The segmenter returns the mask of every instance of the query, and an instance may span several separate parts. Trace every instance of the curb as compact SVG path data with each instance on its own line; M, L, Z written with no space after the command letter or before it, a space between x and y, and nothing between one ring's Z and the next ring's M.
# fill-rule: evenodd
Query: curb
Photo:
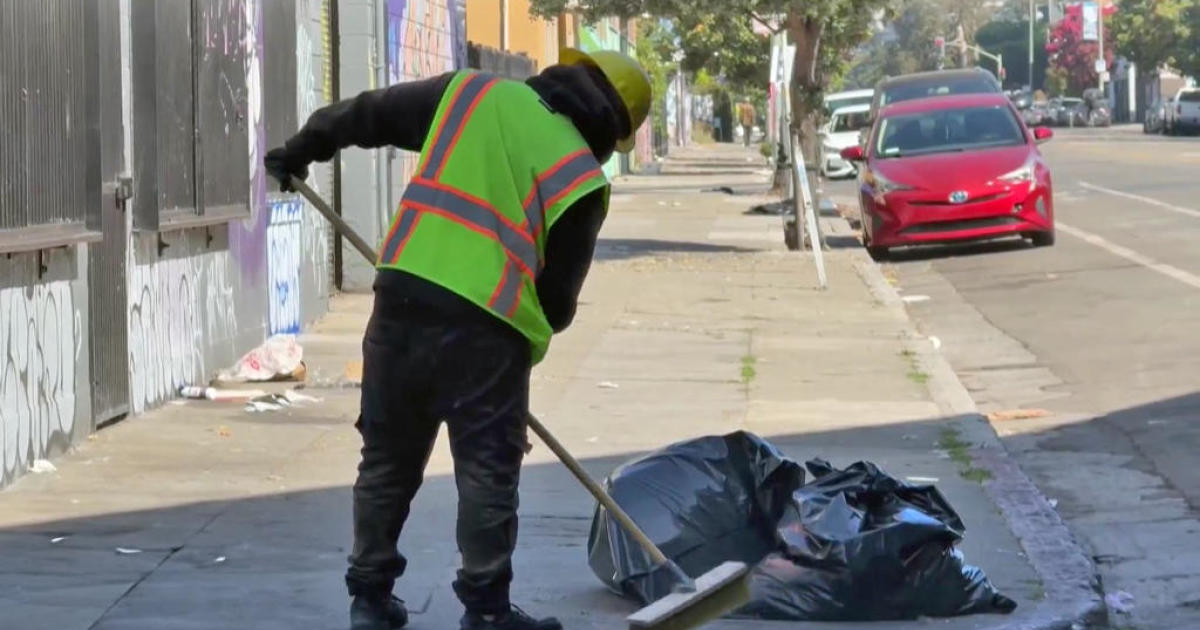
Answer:
M879 302L907 323L909 331L906 345L915 354L918 366L930 376L926 384L931 396L943 413L955 419L966 440L976 446L970 452L974 465L990 473L991 479L983 482L985 490L1002 515L1024 551L1027 560L1042 581L1046 597L1035 609L1033 617L1017 623L1003 622L995 627L1004 630L1080 630L1107 621L1095 565L1046 498L1010 455L985 417L979 413L972 398L940 351L919 334L895 288L885 278L879 266L861 250L852 252L855 270Z

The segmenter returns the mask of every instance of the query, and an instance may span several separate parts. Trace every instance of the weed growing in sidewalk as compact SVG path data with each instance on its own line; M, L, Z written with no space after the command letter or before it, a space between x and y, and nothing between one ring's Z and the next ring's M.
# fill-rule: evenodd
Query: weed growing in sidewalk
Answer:
M756 376L756 364L757 360L755 356L749 354L742 357L741 362L741 380L744 385L749 385Z
M948 427L941 430L937 446L946 451L952 461L960 466L960 474L963 478L980 483L992 478L990 471L974 467L968 450L969 444L961 440L959 431L954 428Z
M919 369L917 365L915 352L909 349L904 349L899 354L909 363L909 370L906 375L908 379L917 384L923 385L929 380L929 375Z

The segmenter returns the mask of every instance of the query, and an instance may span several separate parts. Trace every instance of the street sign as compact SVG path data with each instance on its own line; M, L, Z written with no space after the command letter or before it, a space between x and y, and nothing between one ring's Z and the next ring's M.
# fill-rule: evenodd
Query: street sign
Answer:
M1107 70L1107 66L1106 62L1102 59L1096 59L1094 63L1094 69L1096 73L1103 73Z

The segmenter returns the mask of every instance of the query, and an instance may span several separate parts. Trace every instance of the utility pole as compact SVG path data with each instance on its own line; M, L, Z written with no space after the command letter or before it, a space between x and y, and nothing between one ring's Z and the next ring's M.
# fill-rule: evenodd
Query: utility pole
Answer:
M1028 71L1028 84L1031 94L1034 88L1034 36L1035 8L1034 4L1035 0L1030 0L1029 6L1030 10L1029 17L1029 48Z
M1104 49L1104 26L1103 22L1104 16L1104 5L1103 1L1097 1L1098 41L1098 59L1101 63L1105 60ZM1098 71L1098 87L1102 92L1104 88L1104 71Z

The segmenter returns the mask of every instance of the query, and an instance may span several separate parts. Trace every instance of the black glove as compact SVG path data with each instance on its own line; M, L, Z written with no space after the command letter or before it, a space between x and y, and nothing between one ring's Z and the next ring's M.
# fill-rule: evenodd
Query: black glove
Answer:
M280 192L294 192L295 188L290 184L293 178L303 180L308 177L308 160L298 157L284 147L280 147L267 152L264 161L267 172L280 182Z

